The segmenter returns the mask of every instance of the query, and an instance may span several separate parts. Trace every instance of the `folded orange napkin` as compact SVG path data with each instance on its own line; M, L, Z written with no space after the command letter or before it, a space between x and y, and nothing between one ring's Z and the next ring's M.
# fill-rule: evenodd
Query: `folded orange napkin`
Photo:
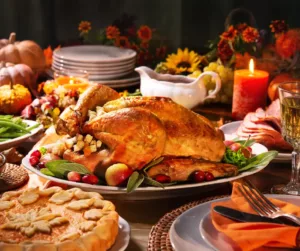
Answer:
M288 247L292 248L297 246L297 237L300 227L296 227L279 224L267 223L238 223L220 215L212 210L212 220L213 224L218 231L222 232L236 242L236 243L241 249L246 251L255 249L263 246L282 247ZM241 194L237 188L238 182L232 183L234 184L230 201L212 203L212 208L218 205L232 208L249 213L257 214L250 206ZM294 214L300 217L300 207L275 199L271 199L271 201L285 212Z

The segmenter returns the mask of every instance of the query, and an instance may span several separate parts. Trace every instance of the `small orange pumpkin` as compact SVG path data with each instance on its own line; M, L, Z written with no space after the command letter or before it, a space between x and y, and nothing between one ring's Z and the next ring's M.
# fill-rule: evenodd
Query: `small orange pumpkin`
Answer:
M0 61L0 86L4 85L13 84L13 85L18 84L25 86L31 90L36 90L36 86L35 75L31 68L28 66L24 64L17 64L15 65L11 63L6 63L2 61L1 63Z
M273 79L270 83L268 89L268 95L271 101L273 101L279 98L278 87L279 84L284 82L291 81L300 81L300 78L297 78L290 73L283 73L279 74L275 77Z
M0 61L10 62L11 63L18 64L22 63L28 65L31 69L36 70L43 70L46 66L46 62L45 57L43 51L38 44L33 41L27 40L16 42L16 33L11 33L8 40L2 39L0 42Z
M20 113L27 105L31 104L32 100L31 95L28 89L22 85L16 84L18 85L4 85L0 87L0 113L8 114L12 114L12 115Z

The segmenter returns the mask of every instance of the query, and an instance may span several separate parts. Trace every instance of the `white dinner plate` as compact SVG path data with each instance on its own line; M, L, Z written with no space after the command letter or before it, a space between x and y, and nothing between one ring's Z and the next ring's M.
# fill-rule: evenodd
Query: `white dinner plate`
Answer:
M110 251L125 251L129 243L130 239L130 226L128 222L126 220L119 216L119 231L115 242L113 245L109 250Z
M111 74L107 74L103 73L104 74L99 73L95 74L87 72L89 73L88 78L88 79L93 81L104 80L112 80L120 78L125 76L133 72L133 69L131 69L124 72ZM67 69L62 68L58 68L54 65L52 65L53 72L54 71L59 71L57 72L65 71L69 71L67 72L72 73L72 71Z
M230 140L237 137L236 132L240 125L241 125L242 121L237 121L229 123L228 123L220 127L220 129L224 132L226 141L227 140ZM278 153L277 157L272 161L276 161L281 162L291 161L292 157L291 153Z
M60 65L64 65L70 67L82 67L99 69L99 68L103 69L120 68L125 67L129 65L134 64L136 63L136 59L134 58L130 60L122 62L122 63L103 64L90 64L83 62L74 63L70 63L69 61L62 60L54 58L53 59L53 63Z
M22 136L9 140L8 141L0 142L0 151L3 151L10 148L18 145L27 140L29 140L29 138L34 136L39 133L43 129L43 125L39 125L38 127L34 128L31 132L31 133L26 134ZM23 120L24 122L28 124L28 126L33 126L37 124L39 124L35 121L29 120Z
M96 67L78 66L71 66L54 62L51 64L57 68L63 68L67 70L85 70L92 73L96 72L97 73L111 73L120 72L135 68L135 62L133 62L124 66L118 67L112 67L106 68L99 66L101 67Z
M65 180L45 175L35 168L30 164L29 160L32 150L23 158L22 163L25 168L34 173L46 179L71 186L72 187L78 187L82 189L82 190L98 192L103 195L107 198L119 198L123 200L148 200L160 198L164 198L182 196L189 194L205 192L205 189L211 187L209 186L217 185L245 177L253 174L262 170L266 166L255 167L248 171L243 172L233 177L228 177L200 183L182 184L170 186L164 187L166 188L152 187L151 186L138 188L133 192L128 194L126 191L126 188L109 186L99 185L93 185ZM267 152L267 148L260 144L257 143L252 146L253 152L256 155L265 152Z
M186 211L179 216L173 223L170 229L169 233L170 239L172 246L175 251L197 251L201 250L202 251L221 250L232 251L232 243L235 243L230 239L225 237L225 235L217 231L214 227L210 219L211 204L215 202L225 201L229 199L229 197L215 200L200 204ZM276 198L300 206L300 197L296 196L276 195L266 195L269 197Z
M120 62L124 61L129 60L136 57L136 53L134 50L115 47L114 46L96 45L78 45L80 46L75 46L63 47L54 51L54 54L57 58L64 59L71 61L79 62L96 63L103 63Z

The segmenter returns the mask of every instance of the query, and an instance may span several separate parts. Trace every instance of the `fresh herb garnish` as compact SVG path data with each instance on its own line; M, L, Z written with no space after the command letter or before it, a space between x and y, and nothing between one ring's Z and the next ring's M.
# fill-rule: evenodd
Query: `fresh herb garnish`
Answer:
M230 149L231 148L226 148L225 155L224 153L223 161L226 163L235 165L239 168L240 168L248 164L249 159L246 158L240 149L237 151L236 152Z
M230 147L226 147L226 150L223 158L223 162L227 163L232 164L238 167L239 171L239 172L243 172L252 168L259 166L264 166L269 164L271 160L275 158L279 152L275 151L270 151L263 153L262 153L251 158L247 158L244 153L245 152L242 151L247 149L247 147L251 147L255 142L255 141L249 138L246 140L241 140L238 138L231 140L242 145L239 147L241 148L236 151L230 149Z
M86 167L82 165L77 163L73 163L66 160L54 160L46 163L46 165L45 165L48 170L56 176L54 177L63 178L69 172L74 171L78 173L83 175L85 174L89 174L91 173Z
M55 177L55 173L54 175L50 170L46 168L42 168L41 170L40 168L40 172L45 175Z
M247 171L248 170L255 167L260 166L268 165L272 159L274 159L278 154L278 152L276 151L267 151L269 152L262 153L251 158L249 161L248 165L245 166L239 169L239 172Z
M47 152L47 148L43 147L39 147L41 148L39 150L42 155L46 154Z
M136 171L134 172L133 172L131 176L129 178L127 185L127 193L131 193L132 192L137 188L143 183L144 179L145 176L142 174Z

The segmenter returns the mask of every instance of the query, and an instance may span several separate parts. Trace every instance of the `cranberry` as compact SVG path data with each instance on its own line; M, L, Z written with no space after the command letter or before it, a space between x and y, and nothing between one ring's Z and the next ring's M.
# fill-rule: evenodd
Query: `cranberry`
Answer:
M32 166L36 166L39 162L39 158L35 156L31 156L29 160L29 161Z
M32 156L34 156L38 158L41 158L41 152L38 150L36 150L32 152L31 155Z
M193 180L198 183L203 182L205 179L205 173L202 171L197 171L193 173L192 176Z
M46 168L45 165L45 163L43 162L39 162L36 167L39 169Z
M205 180L208 181L214 180L215 177L214 177L212 173L208 172L205 172Z
M233 141L231 140L226 140L225 139L224 144L228 147L236 142Z
M91 184L93 185L98 184L99 180L97 177L97 176L90 174L86 174L88 175L84 175L82 178L82 182L84 183Z
M171 181L170 177L166 175L162 174L158 174L155 178L156 181L160 183L170 183Z
M78 182L82 181L81 180L81 176L78 172L72 171L68 173L67 178L69 181Z
M235 143L229 146L229 147L232 151L236 152L241 148L241 144L239 143Z

